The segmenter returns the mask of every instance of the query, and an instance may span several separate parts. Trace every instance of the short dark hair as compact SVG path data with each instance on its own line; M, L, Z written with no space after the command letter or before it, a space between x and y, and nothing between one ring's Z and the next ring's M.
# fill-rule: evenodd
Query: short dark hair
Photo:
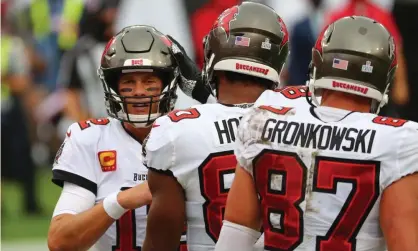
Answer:
M268 89L274 89L274 88L276 84L272 81L267 79L249 75L234 72L228 71L222 71L226 79L230 82L243 82L254 83L261 86L265 87Z

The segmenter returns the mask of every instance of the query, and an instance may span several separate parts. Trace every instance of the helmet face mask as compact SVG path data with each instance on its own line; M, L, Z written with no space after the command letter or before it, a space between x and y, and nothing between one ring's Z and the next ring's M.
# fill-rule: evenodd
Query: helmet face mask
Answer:
M157 118L173 110L177 97L176 92L179 75L178 65L174 59L169 48L171 45L169 40L162 34L152 27L146 26L131 26L124 29L119 33L109 42L104 51L100 68L98 70L98 74L102 82L104 90L106 108L109 116L117 119L123 122L127 122L138 128L150 126ZM151 74L162 82L161 93L150 93L137 96L119 94L119 81L123 74ZM144 108L144 112L129 113L127 108L132 106Z
M234 6L224 11L215 22L211 30L203 40L204 52L204 63L202 71L203 80L215 94L217 91L215 71L229 71L264 79L270 80L274 84L273 89L279 85L279 77L289 53L289 42L287 29L281 18L274 10L267 6L262 4L251 2L245 2L240 5ZM253 22L256 18L257 22Z
M143 96L127 96L118 94L117 88L111 87L113 85L107 84L107 83L103 75L101 75L105 96L105 103L108 115L123 122L127 122L136 127L146 127L148 126L159 117L174 109L173 108L177 98L176 91L176 85L177 77L173 78L173 80L169 85L163 84L164 88L161 93ZM145 107L149 112L141 114L128 113L128 106L131 105Z
M370 98L372 101L370 112L377 113L388 101L388 92L390 84L393 80L397 65L395 44L393 38L390 34L383 26L372 19L361 17L354 16L342 18L331 24L322 31L312 51L312 61L310 67L310 72L309 89L312 95L312 100L314 104L319 105L317 98L321 89L326 89L343 92Z

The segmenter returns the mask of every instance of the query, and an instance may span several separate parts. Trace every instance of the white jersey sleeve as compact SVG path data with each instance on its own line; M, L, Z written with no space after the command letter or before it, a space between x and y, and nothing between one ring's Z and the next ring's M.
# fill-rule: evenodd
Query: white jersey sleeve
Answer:
M144 163L149 169L160 172L164 172L175 177L179 183L183 188L187 187L191 179L190 178L195 170L207 156L207 154L212 152L210 148L213 137L208 137L207 133L200 128L204 127L205 122L202 105L185 110L176 111L157 119L145 144L144 149ZM199 146L194 147L198 142Z
M185 172L188 172L188 169L181 168L177 162L177 161L182 155L181 147L178 143L176 132L176 130L173 130L173 126L177 126L168 117L164 116L159 118L155 122L147 140L143 145L144 153L144 165L150 169L159 172L165 173L175 177L183 187L186 181ZM184 140L187 141L186 137Z
M64 182L63 188L60 196L53 213L53 217L63 214L73 214L73 215L81 213L91 208L95 205L95 196L89 191L79 186L72 183Z
M78 123L74 123L68 128L67 135L56 155L53 166L53 176L52 181L56 184L62 187L65 182L73 183L90 191L97 196L97 174L95 169L96 165L96 155L95 151L99 135L99 131L93 127L87 131L82 131Z
M391 167L392 172L390 174L384 175L384 180L382 182L383 189L405 176L418 172L418 124L414 122L408 121L404 126L399 128L400 139L398 151L395 154L396 162L396 166Z
M165 117L160 117L153 123L152 129L150 133L143 144L143 160L144 164L149 168L164 172L169 172L170 167L173 165L173 161L174 145L170 133L169 129L169 125L167 121L165 121Z
M307 100L306 96L311 96L306 86L289 86L280 89L272 90L268 90L264 91L256 101L254 105L256 107L263 105L288 106L286 107L305 107L309 108L310 106Z

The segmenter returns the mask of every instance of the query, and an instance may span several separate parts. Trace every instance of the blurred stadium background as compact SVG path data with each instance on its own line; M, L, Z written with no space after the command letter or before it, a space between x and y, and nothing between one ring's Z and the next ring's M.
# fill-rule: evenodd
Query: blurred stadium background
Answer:
M1 193L1 232L2 250L25 250L42 251L47 250L46 239L50 218L61 189L51 183L51 169L55 153L64 137L67 128L72 122L105 115L104 111L101 85L95 75L101 53L108 38L126 26L136 24L153 25L159 30L176 38L198 63L202 65L202 38L209 30L216 17L226 8L241 2L240 0L155 0L151 1L129 0L1 0ZM398 78L392 91L392 101L384 113L389 115L418 121L418 69L416 62L418 55L418 39L416 35L418 20L418 0L258 0L271 6L283 17L291 36L291 57L283 75L282 84L301 85L306 81L311 49L316 37L324 26L339 15L351 14L366 15L378 20L390 29L403 53L406 65L402 67L404 74Z

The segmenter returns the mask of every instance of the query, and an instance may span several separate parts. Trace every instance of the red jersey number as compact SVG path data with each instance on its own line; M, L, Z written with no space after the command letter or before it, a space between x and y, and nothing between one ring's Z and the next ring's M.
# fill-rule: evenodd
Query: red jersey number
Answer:
M265 235L265 248L269 250L295 250L303 240L303 215L300 204L305 198L307 168L296 153L270 150L264 150L255 158L254 176L257 188L260 193L262 206L263 224ZM353 188L344 205L325 236L317 236L316 251L329 251L333 250L348 251L355 250L356 236L379 196L379 185L380 163L372 161L362 161L325 157L316 157L316 165L314 170L312 191L316 192L336 194L338 183L351 183ZM280 223L271 224L270 219L277 217L271 214L280 215Z
M295 99L303 97L306 97L306 95L310 96L310 94L307 88L308 87L289 86L291 87L288 87L281 89L278 90L282 95L289 99Z
M135 210L128 210L122 217L116 221L116 246L113 246L112 250L117 251L140 251L141 247L137 246L136 239L136 227Z
M399 119L389 118L391 117L376 116L372 121L373 123L390 126L395 127L400 127L404 125L407 121L408 120Z
M206 201L203 205L203 209L206 232L215 243L218 240L224 216L224 212L229 188L225 187L224 179L228 175L234 175L237 162L233 151L228 151L210 154L200 166L198 170L201 192Z
M178 122L184 119L195 119L200 117L200 115L199 111L195 108L189 108L191 109L181 110L175 110L171 112L167 115L173 123L174 122Z
M78 122L78 124L81 130L84 130L92 126L91 125L91 124L98 125L106 125L110 123L109 119L105 118L99 118L97 119L91 119L83 121Z
M120 218L116 222L116 245L112 247L112 251L141 251L141 247L137 245L136 234L136 221L135 210L129 210ZM187 251L187 243L181 241L178 251ZM146 205L146 212L148 215L150 205ZM122 190L129 189L129 187L123 187ZM183 235L185 235L187 229L185 228Z
M263 105L258 108L261 109L266 110L279 115L284 115L288 113L292 108L290 107L280 107L274 108L276 107Z

